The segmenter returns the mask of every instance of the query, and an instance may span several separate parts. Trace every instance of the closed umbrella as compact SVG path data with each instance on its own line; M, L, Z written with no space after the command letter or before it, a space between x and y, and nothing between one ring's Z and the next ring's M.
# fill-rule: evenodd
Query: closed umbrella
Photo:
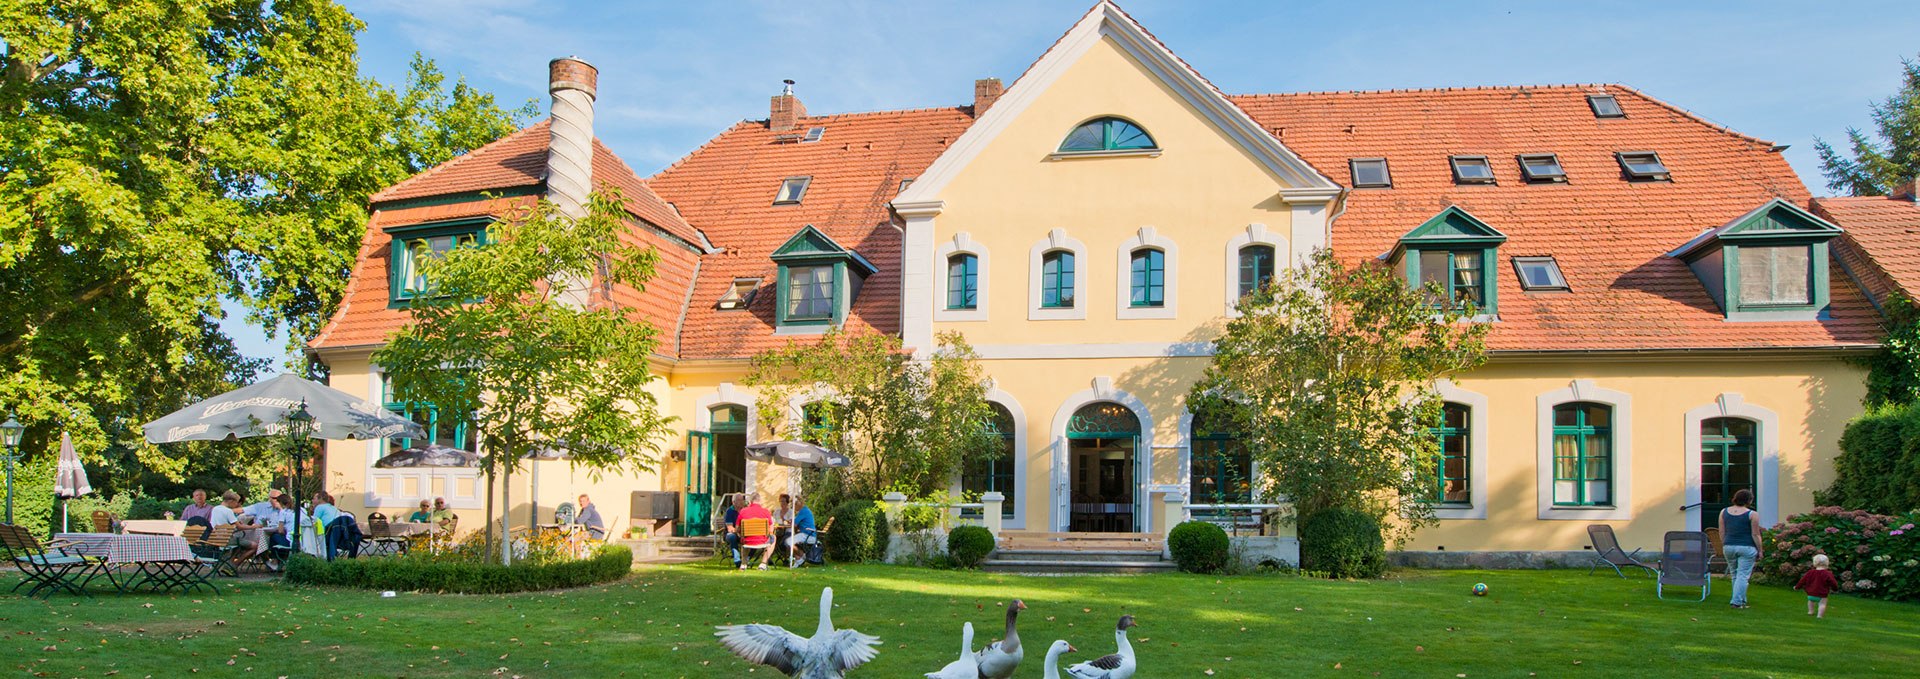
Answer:
M746 447L746 456L753 460L783 466L814 469L821 469L851 466L851 460L843 454L810 443L798 441L771 441L751 445Z
M395 414L381 406L337 389L288 374L282 374L266 380L210 398L146 424L143 429L147 441L155 444L196 440L222 440L287 434L287 417L304 402L313 419L311 437L326 439L427 438L425 430L412 420Z
M62 498L62 532L68 529L67 500L89 494L93 491L83 466L71 441L70 435L63 431L54 486L56 497Z

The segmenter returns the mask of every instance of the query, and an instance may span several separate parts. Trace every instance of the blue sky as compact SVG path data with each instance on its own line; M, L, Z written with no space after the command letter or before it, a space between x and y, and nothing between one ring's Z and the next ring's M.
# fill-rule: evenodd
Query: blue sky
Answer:
M1786 155L1816 195L1826 192L1813 151L1815 137L1843 141L1848 126L1870 127L1867 103L1889 96L1899 85L1899 59L1920 57L1920 13L1908 2L1443 2L1395 1L1368 3L1363 13L1347 2L1231 2L1128 0L1120 5L1222 90L1237 93L1609 82L1623 83L1745 133L1791 146ZM812 114L970 103L974 78L999 77L1010 83L1088 8L1092 1L974 0L960 2L589 2L552 0L344 0L368 25L360 38L362 73L392 83L400 82L415 51L509 103L544 98L547 60L576 54L601 68L596 134L644 175L664 166L738 120L765 117L768 99L788 77ZM250 356L280 357L282 344L231 314L226 326Z

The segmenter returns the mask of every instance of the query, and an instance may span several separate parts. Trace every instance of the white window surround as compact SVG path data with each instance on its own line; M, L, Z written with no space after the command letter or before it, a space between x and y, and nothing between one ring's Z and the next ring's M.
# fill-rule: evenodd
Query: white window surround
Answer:
M1240 251L1250 245L1266 245L1274 248L1274 258L1275 276L1279 276L1284 267L1291 263L1286 260L1287 245L1279 235L1269 232L1264 224L1252 223L1226 243L1224 268L1225 274L1225 314L1230 318L1238 317L1239 261Z
M747 414L747 428L744 441L748 445L755 443L759 425L756 395L738 389L732 382L720 382L713 391L697 398L695 402L695 431L711 432L713 408L725 405L735 405L745 407ZM744 464L744 487L750 489L755 488L759 463L749 458Z
M1151 226L1141 226L1135 237L1121 243L1116 252L1116 285L1117 319L1171 319L1176 317L1178 293L1178 247L1175 242L1161 235ZM1159 249L1163 254L1164 270L1163 305L1158 307L1134 307L1130 305L1131 295L1131 260L1134 252L1143 249Z
M943 322L984 321L988 320L990 258L986 247L972 240L967 232L957 232L935 252L933 284L934 292L932 301L935 321ZM976 306L972 309L947 309L948 286L949 282L947 272L949 258L957 254L970 254L976 257Z
M1089 265L1087 248L1084 243L1067 235L1064 229L1056 228L1030 247L1029 270L1029 297L1028 320L1085 320L1089 300L1086 294ZM1073 285L1074 295L1074 306L1066 308L1042 308L1043 256L1053 250L1065 250L1074 254L1075 268Z
M1460 388L1452 380L1442 379L1435 382L1435 390L1441 400L1467 406L1469 410L1468 454L1470 493L1468 506L1435 505L1435 517L1444 520L1483 520L1487 518L1487 489L1488 439L1490 434L1488 397L1483 394Z
M1537 496L1538 518L1542 520L1563 520L1586 521L1632 519L1632 448L1633 438L1632 397L1627 393L1599 387L1591 379L1575 379L1567 387L1541 394L1536 399ZM1610 484L1612 504L1608 506L1580 507L1562 507L1553 505L1553 410L1555 406L1572 402L1590 402L1612 407L1613 475Z
M1168 489L1157 486L1151 487L1154 492L1178 493L1190 504L1195 504L1194 498L1190 494L1192 483L1191 467L1192 463L1192 430L1195 414L1183 404L1178 417L1178 424L1173 445L1155 446L1159 449L1177 449L1179 460L1179 479L1177 488ZM1252 493L1252 502L1258 503L1263 501L1264 475L1256 459L1252 469L1252 477L1249 481Z
M1702 445L1701 426L1705 420L1717 418L1738 418L1755 422L1758 427L1755 490L1755 510L1766 527L1779 522L1779 494L1780 464L1779 443L1780 417L1768 408L1746 403L1741 393L1727 392L1718 395L1713 402L1686 411L1684 418L1684 432L1685 498L1687 527L1696 530L1717 525L1717 517L1701 517L1701 467Z
M474 510L485 508L486 494L478 468L378 468L373 464L386 454L387 439L383 438L365 440L365 467L363 471L364 505L368 510L391 507L415 508L420 500L435 497L432 484L435 479L442 481L449 508ZM384 371L379 365L369 365L368 392L365 396L372 403L385 404ZM406 479L413 479L422 495L416 498L397 493L391 496L378 496L379 481L386 480L396 489L403 488ZM473 448L480 449L477 439ZM335 443L328 442L329 449ZM339 442L344 446L352 443Z
M1052 491L1049 501L1052 531L1067 531L1070 515L1065 505L1070 492L1067 427L1074 413L1083 406L1103 402L1114 402L1127 407L1140 422L1141 430L1135 453L1135 520L1151 520L1147 501L1150 493L1156 491L1151 485L1151 452L1157 448L1154 444L1155 423L1143 401L1130 393L1114 389L1110 376L1099 376L1092 379L1091 388L1076 392L1066 397L1057 408L1050 430L1050 450ZM1183 489L1172 492L1185 493Z

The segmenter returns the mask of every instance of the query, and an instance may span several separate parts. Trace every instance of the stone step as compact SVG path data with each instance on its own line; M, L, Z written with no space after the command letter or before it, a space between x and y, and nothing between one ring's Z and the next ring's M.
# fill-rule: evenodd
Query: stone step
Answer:
M1046 549L1000 549L995 551L991 558L997 560L1074 563L1089 562L1147 562L1160 560L1162 553L1158 550L1068 550Z
M1162 573L1173 572L1176 567L1171 561L1071 561L990 559L981 565L981 569L988 572L1041 575L1108 575Z

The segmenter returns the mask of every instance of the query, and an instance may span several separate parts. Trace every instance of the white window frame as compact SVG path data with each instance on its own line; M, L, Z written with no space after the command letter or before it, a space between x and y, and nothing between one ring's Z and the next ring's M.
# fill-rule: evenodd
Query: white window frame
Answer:
M1487 471L1490 430L1490 410L1488 396L1461 388L1450 379L1440 379L1434 384L1437 397L1442 401L1460 404L1469 408L1468 428L1469 502L1467 506L1435 504L1434 509L1435 518L1445 520L1485 520L1487 516Z
M1029 500L1029 484L1027 480L1029 467L1029 433L1027 417L1019 403L1010 393L998 388L996 382L989 378L984 400L1001 405L1009 413L1014 429L1012 437L1013 493L1005 500L1013 505L1012 517L1003 518L1002 528L1008 530L1022 530L1026 528L1027 509ZM957 498L962 492L959 477L957 473L950 489Z
M1614 520L1632 520L1633 461L1632 454L1633 433L1632 396L1628 393L1602 388L1591 379L1575 379L1567 387L1541 394L1536 398L1537 476L1536 480L1538 519L1583 521ZM1555 406L1574 402L1589 402L1612 407L1612 452L1611 505L1586 507L1556 506L1553 502L1553 419Z
M1240 317L1236 306L1239 301L1238 288L1239 253L1242 248L1251 245L1266 245L1274 248L1274 276L1279 277L1289 265L1286 258L1288 251L1286 242L1279 235L1269 231L1265 225L1260 223L1251 223L1242 231L1226 242L1224 266L1225 274L1225 315L1230 318Z
M1123 320L1144 319L1171 319L1177 317L1178 281L1178 247L1175 241L1160 235L1153 226L1142 226L1133 238L1121 243L1116 251L1116 317ZM1157 249L1163 252L1164 271L1163 304L1158 307L1134 307L1130 305L1131 293L1131 256L1140 249Z
M1054 228L1044 237L1030 247L1029 268L1029 297L1028 320L1085 320L1090 302L1086 294L1090 269L1087 248L1084 243L1067 235L1063 228ZM1071 307L1051 308L1042 306L1043 264L1045 253L1056 250L1072 252L1077 262L1073 285L1075 305Z
M934 318L935 322L978 322L988 320L989 288L990 278L989 271L990 259L988 250L984 245L972 240L969 233L964 231L956 233L936 250L934 265L933 300ZM976 257L976 306L971 309L947 309L949 259L956 254L969 254Z

